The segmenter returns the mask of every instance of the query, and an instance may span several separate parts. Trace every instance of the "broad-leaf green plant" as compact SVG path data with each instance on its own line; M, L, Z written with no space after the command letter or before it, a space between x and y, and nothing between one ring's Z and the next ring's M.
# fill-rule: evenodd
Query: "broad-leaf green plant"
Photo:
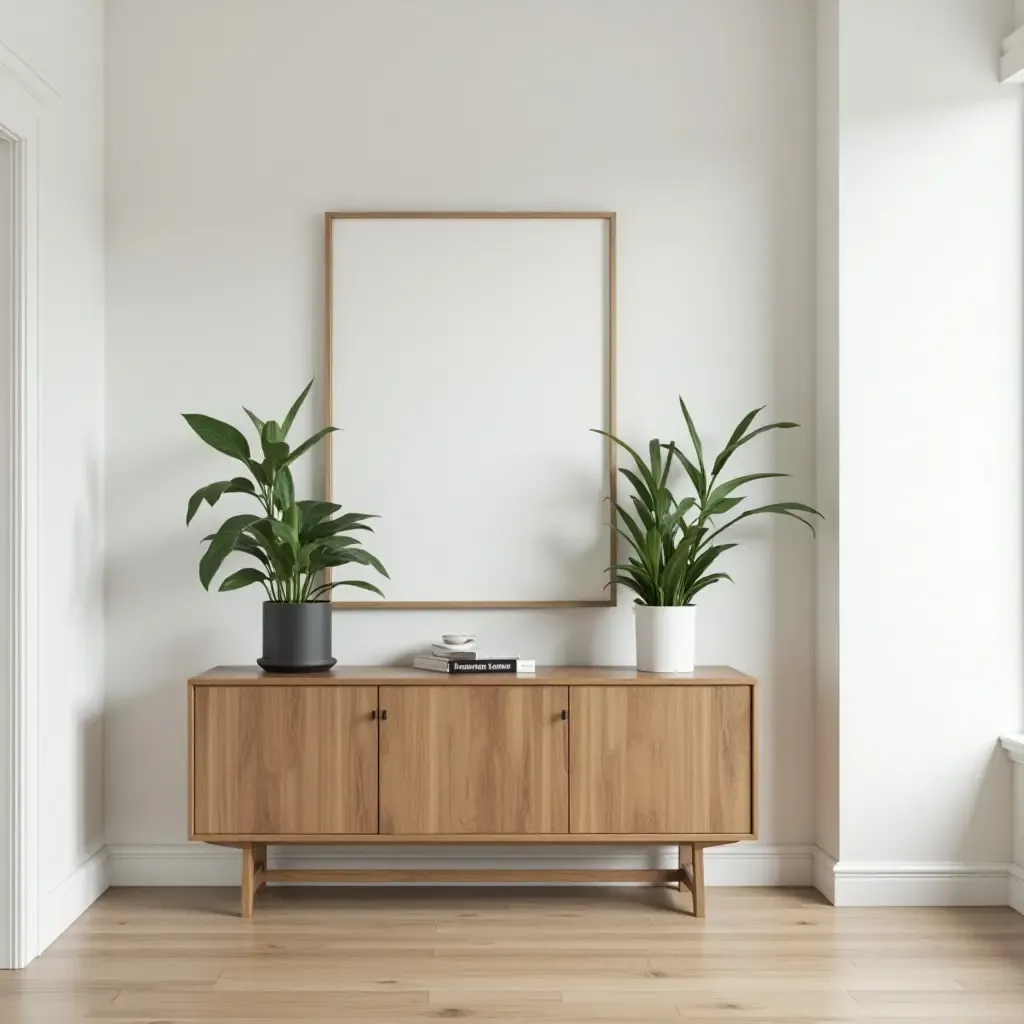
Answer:
M701 591L722 580L732 581L729 575L713 568L720 556L738 545L722 541L723 534L745 519L761 515L779 515L794 518L815 532L810 517L822 515L809 505L794 501L782 501L750 508L730 516L747 499L736 491L759 480L788 476L779 472L759 472L722 480L723 471L734 453L757 437L771 431L797 428L796 422L778 422L752 427L763 406L743 417L720 452L707 461L700 437L682 396L678 399L693 451L688 456L675 441L664 443L657 439L650 440L646 459L626 442L606 431L595 429L628 453L636 467L619 469L631 486L632 513L616 502L617 521L613 527L625 539L631 552L626 562L609 566L612 581L636 593L639 604L650 606L690 606ZM669 483L672 467L678 461L695 493L677 499Z
M373 530L367 521L377 516L343 511L341 506L328 501L296 500L291 466L336 428L328 425L292 449L287 440L289 431L312 386L311 380L290 408L283 421L263 421L243 406L243 410L258 434L258 452L254 454L244 434L234 426L202 414L183 414L187 423L206 444L244 466L248 473L201 487L189 499L185 523L189 525L204 502L214 507L223 495L234 493L248 495L259 505L259 514L231 515L216 532L202 539L208 545L199 563L200 582L207 591L228 555L237 552L254 560L256 564L240 568L223 579L218 590L229 591L256 584L262 585L269 601L281 603L301 603L325 600L335 587L352 586L384 596L377 586L360 578L324 582L324 571L352 564L367 565L386 578L388 574L379 560L363 548L353 533Z

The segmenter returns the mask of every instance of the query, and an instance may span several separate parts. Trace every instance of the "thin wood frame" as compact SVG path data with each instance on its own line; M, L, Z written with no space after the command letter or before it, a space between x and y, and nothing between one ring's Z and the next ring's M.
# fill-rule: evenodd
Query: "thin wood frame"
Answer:
M616 247L616 213L607 211L334 211L325 213L325 279L324 426L331 426L334 387L333 346L334 299L333 292L333 252L334 222L341 220L491 220L514 219L531 220L604 220L607 228L607 291L606 302L607 334L607 376L605 402L608 431L613 434L617 432ZM617 600L617 586L613 577L605 598L597 600L427 601L333 601L331 607L359 610L485 609L615 607ZM607 439L608 481L610 520L608 529L609 567L616 562L617 461L615 444ZM333 480L333 434L328 434L324 440L325 474L325 498L331 501ZM327 582L333 580L333 572L327 570Z

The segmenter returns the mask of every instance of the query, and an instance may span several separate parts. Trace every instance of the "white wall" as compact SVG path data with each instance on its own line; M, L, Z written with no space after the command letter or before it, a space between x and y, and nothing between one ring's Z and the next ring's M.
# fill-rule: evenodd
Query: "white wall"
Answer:
M808 425L761 449L758 467L791 470L790 496L813 495L813 4L809 1L562 0L317 2L313 0L113 0L108 7L108 301L107 424L108 596L107 837L112 844L179 843L185 838L185 677L216 662L251 662L259 650L259 594L206 595L197 581L198 540L218 518L208 511L190 532L183 527L186 496L225 468L190 435L178 413L199 410L239 421L241 403L278 416L320 363L322 340L322 213L344 208L605 208L620 214L620 430L630 440L684 435L674 397L685 392L712 445L721 443L740 415L758 404ZM734 664L763 678L762 837L767 843L806 844L812 841L812 541L795 523L755 528L730 564L737 586L716 588L701 605L700 659ZM451 624L549 662L632 662L631 613L625 607L611 613L348 613L335 617L335 653L344 664L400 660ZM320 414L319 393L300 426L310 428Z
M102 0L0 0L0 41L60 94L46 103L40 127L39 313L42 436L40 628L43 646L39 678L42 745L40 760L40 884L45 944L82 908L76 901L83 888L80 869L103 842L103 627L102 623L104 330L103 101L104 14Z
M985 865L1006 863L1010 856L1009 769L995 748L998 733L1018 727L1022 716L1021 585L1021 253L1021 93L997 84L998 44L1011 27L1013 5L1003 0L838 0L838 159L834 171L838 200L837 333L822 332L820 360L838 358L839 503L839 847L840 869L883 863L901 868L954 862L984 877Z

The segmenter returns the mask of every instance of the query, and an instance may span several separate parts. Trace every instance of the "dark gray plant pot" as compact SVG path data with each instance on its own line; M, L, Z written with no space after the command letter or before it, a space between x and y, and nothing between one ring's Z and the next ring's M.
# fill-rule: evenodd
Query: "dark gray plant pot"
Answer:
M297 604L263 602L263 657L256 660L260 667L269 672L290 673L328 671L337 661L332 656L331 604L327 600Z

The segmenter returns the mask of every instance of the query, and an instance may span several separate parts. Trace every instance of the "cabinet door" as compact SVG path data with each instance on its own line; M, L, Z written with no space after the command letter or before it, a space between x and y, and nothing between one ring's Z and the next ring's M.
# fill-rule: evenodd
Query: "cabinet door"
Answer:
M583 834L750 834L752 830L752 691L748 686L687 686L571 687L571 832Z
M380 687L380 822L382 834L398 835L541 834L568 832L568 726L561 714L568 709L567 688L506 685Z
M194 835L328 835L371 834L377 832L377 687L345 687L325 685L266 686L196 686L194 696Z

